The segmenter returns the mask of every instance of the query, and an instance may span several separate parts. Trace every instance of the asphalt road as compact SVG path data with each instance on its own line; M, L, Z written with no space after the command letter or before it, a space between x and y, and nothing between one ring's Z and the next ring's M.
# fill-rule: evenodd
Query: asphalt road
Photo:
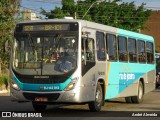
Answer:
M42 113L42 116L45 117L96 117L94 116L99 117L132 117L134 113L135 114L139 113L139 114L143 113L152 114L152 115L156 113L158 117L159 116L160 118L160 88L159 88L145 95L143 103L139 104L127 104L123 98L115 99L108 101L104 104L106 105L102 107L102 111L97 113L90 112L87 105L81 105L63 106L54 106L52 105L48 106L46 111ZM33 110L32 105L30 102L26 103L21 103L11 102L9 97L0 96L0 111L2 112L6 111L17 112L34 112L34 108Z

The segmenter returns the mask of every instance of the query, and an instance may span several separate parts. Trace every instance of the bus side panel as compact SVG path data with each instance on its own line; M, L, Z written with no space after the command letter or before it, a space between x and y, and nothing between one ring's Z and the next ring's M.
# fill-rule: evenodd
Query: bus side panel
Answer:
M119 63L117 62L111 63L113 62L109 62L107 65L109 69L107 69L107 76L106 74L107 77L106 84L107 82L106 87L106 92L105 99L108 99L113 98L118 94L119 88L119 73L118 75L119 68L116 66L119 66Z
M148 70L149 69L152 68L152 70L148 72L147 73L147 81L145 83L145 93L147 93L155 89L156 82L155 84L156 80L156 76L155 65L154 64L151 64L147 65Z
M154 68L154 64L152 67L147 65L148 64L130 63L114 62L110 62L110 68L108 74L108 84L106 87L106 95L105 99L110 99L118 97L121 97L134 96L138 94L137 87L138 89L138 84L141 77L144 81L144 85L145 91L148 92L154 89L154 74L152 75ZM149 74L149 79L151 79L150 84L146 83L148 82L148 76ZM147 69L144 69L145 68ZM146 90L147 88L147 91Z
M81 93L81 97L80 97L83 102L94 101L95 99L96 84L100 78L101 79L105 80L105 74L101 74L101 73L105 73L106 66L106 62L96 62L96 65L93 67L82 76L81 82L81 86L84 86L84 88L80 87L82 88ZM85 91L84 89L85 87Z
M133 69L131 68L134 66L129 66L129 64L128 63L114 62L110 62L110 69L108 73L108 83L106 91L106 98L104 99L110 99L114 98L127 88L129 86L131 86L128 92L124 94L127 96L131 95L135 95L136 93L136 91L137 85L136 80L139 78L137 77L142 75L142 73L134 73ZM130 92L131 91L133 92Z

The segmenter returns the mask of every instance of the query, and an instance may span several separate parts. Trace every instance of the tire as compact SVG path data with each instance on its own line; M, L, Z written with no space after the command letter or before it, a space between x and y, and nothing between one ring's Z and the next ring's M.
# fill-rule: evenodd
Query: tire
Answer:
M95 112L99 112L101 109L101 107L103 103L103 95L102 88L99 82L97 85L95 96L95 100L92 102L91 102L88 104L89 106L90 111Z
M138 95L136 96L131 97L133 103L138 103L138 104L142 102L143 100L143 96L144 90L143 89L143 85L141 81L139 81L138 91Z
M159 86L156 82L156 90Z
M127 103L132 103L132 101L131 97L125 97L126 104Z
M47 106L47 105L42 104L34 102L32 102L32 105L35 111L40 112L46 111L45 110Z
M159 87L156 83L156 89Z

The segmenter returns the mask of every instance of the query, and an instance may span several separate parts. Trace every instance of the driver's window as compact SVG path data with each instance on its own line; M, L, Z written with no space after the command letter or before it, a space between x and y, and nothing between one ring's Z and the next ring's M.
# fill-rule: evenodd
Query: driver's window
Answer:
M90 38L88 39L83 39L82 42L82 62L86 57L86 61L95 61L95 54L94 49L95 51L94 46L94 40ZM85 54L84 52L85 49Z

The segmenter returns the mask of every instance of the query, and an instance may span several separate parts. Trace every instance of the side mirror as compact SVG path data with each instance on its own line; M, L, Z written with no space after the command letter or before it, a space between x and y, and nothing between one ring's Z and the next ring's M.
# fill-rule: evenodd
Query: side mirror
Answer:
M83 50L84 54L84 63L86 66L86 44L85 43L88 38L83 38L82 42L83 40L84 52Z

